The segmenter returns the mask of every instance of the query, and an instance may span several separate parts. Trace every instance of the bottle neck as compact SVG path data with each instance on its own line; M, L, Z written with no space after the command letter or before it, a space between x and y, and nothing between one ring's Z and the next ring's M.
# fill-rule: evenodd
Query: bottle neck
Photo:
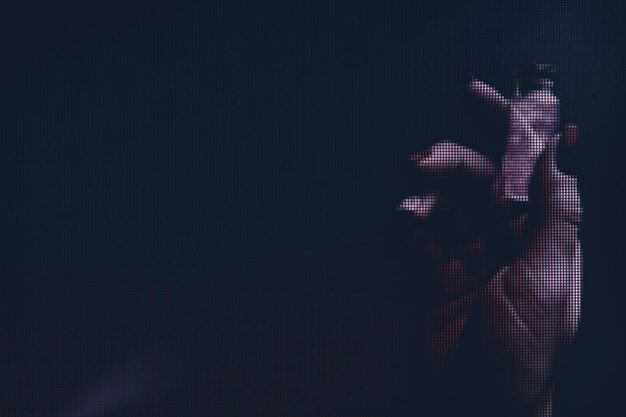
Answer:
M554 80L547 78L535 78L531 79L520 79L516 80L516 95L525 95L533 91L545 91L554 92Z

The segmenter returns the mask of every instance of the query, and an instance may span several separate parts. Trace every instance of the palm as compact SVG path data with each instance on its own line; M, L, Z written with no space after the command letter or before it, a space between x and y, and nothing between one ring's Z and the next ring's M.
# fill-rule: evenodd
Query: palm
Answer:
M425 254L425 258L431 263L430 269L435 272L441 285L441 294L444 299L461 295L481 285L495 272L511 260L519 246L520 239L523 234L524 213L515 213L511 207L498 200L495 194L500 188L499 174L494 170L494 177L484 183L466 183L461 187L450 184L437 192L414 198L406 202L415 206L427 205L428 214L423 211L416 216L414 241L417 250ZM455 178L449 178L449 183L455 183Z

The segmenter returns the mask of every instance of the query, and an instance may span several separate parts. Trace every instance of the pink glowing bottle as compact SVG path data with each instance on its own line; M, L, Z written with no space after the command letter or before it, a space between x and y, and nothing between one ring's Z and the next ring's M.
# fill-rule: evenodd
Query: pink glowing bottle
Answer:
M557 134L559 127L559 100L554 91L556 76L554 69L549 65L534 63L522 66L516 77L516 92L510 103L510 111L509 130L505 152L502 162L502 168L504 175L504 196L508 199L518 202L527 202L529 185L535 164L549 142L558 140Z

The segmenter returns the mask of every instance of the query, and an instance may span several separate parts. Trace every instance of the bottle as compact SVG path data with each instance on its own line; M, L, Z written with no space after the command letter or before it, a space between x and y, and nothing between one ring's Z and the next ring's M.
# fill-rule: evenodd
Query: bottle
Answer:
M550 142L558 140L560 103L555 91L556 73L552 65L532 63L521 66L516 77L516 92L510 101L509 128L505 152L502 162L502 168L504 176L504 194L505 198L521 203L528 202L528 190L534 167L540 156Z

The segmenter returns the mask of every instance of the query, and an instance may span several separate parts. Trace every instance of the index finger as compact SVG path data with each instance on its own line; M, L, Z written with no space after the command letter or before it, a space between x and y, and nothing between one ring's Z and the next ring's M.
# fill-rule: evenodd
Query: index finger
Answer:
M504 113L508 112L509 106L509 100L507 99L499 92L495 88L473 76L474 75L470 75L470 79L467 85L468 92L473 96L484 102L498 111Z
M409 160L413 161L417 165L418 171L433 179L442 179L456 174L464 177L473 178L480 181L490 181L497 173L497 169L493 163L485 156L478 152L456 143L445 141L434 145L425 153L421 153L409 156Z

